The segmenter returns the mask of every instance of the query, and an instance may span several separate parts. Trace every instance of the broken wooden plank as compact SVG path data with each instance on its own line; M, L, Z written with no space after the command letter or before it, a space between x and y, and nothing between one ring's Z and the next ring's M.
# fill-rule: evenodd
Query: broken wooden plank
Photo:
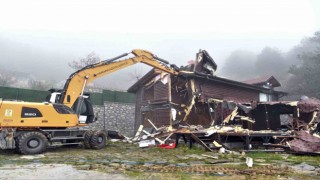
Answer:
M148 121L151 125L152 127L153 125L153 127L157 132L158 130L158 128L154 125L150 119L147 119Z
M161 133L156 135L155 137L158 138L166 137L170 135L171 133L175 133L173 132L164 132L166 133Z
M174 134L172 133L164 139L163 142L165 142Z
M139 140L137 139L139 138L144 126L142 125L140 125L137 131L135 137L134 135L133 141Z
M195 93L195 89L194 80L190 80L190 88L192 95L191 95L192 97L188 106L186 110L185 111L185 115L182 121L185 121L189 115L195 103L196 95L193 93Z
M160 140L159 138L155 138L155 140L159 142L160 144L164 144L164 141ZM151 134L148 132L144 130L142 130L144 133L150 136L152 136L152 134ZM154 136L155 135L153 135L153 136Z
M238 107L236 106L232 112L232 113L227 116L223 121L225 123L229 123L229 121L234 119L234 117L238 114L237 110L238 112Z
M198 143L201 145L207 150L212 152L213 150L208 147L205 143L192 133L190 133L192 138Z
M219 157L217 156L212 156L204 154L201 155L204 157L215 159L219 159Z

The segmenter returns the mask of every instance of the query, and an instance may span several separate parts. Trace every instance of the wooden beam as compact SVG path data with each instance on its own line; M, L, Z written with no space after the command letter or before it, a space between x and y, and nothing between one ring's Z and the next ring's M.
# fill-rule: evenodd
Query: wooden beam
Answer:
M198 143L201 145L207 150L212 152L213 150L208 147L205 143L192 133L190 133L192 138Z

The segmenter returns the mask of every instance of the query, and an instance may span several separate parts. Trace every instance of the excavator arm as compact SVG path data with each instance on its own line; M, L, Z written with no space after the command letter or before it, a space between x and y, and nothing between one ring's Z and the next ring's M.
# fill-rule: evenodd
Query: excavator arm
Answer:
M159 58L150 52L144 50L140 50L136 49L130 53L126 53L117 57L107 60L91 65L89 65L81 69L70 75L66 82L63 90L61 93L61 97L59 101L69 107L72 107L78 97L83 95L83 92L86 85L94 80L111 73L127 67L133 65L137 63L143 63L168 73L175 75L179 74L178 68L174 65L168 66L169 62ZM118 59L126 56L133 53L134 57L122 60L116 61Z

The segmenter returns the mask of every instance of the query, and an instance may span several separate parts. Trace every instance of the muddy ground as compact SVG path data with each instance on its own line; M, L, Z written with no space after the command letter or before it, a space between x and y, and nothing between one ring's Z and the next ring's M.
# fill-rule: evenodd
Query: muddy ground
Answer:
M138 145L120 142L110 142L107 147L101 150L90 150L79 147L62 147L50 149L45 153L41 155L27 156L18 155L12 151L0 151L0 179L236 179L317 179L320 173L320 156L297 155L281 153L232 153L220 154L217 152L207 152L200 147L190 149L186 146L182 145L175 149L163 149L155 147L140 149ZM248 168L245 162L247 157L253 158L253 168Z

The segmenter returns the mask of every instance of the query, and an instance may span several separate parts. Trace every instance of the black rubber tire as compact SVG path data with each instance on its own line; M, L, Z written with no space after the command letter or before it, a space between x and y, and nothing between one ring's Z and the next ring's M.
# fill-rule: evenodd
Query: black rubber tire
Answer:
M89 130L84 133L84 137L83 144L86 149L91 149L91 143L90 145L91 138L94 132L95 131Z
M92 149L101 149L105 147L106 145L107 137L107 133L105 131L101 130L97 130L96 132L95 130L90 140L90 144Z
M25 132L19 135L16 139L16 149L19 153L24 154L39 154L43 153L46 149L48 145L48 140L46 136L40 132L35 131L31 131L29 132Z

